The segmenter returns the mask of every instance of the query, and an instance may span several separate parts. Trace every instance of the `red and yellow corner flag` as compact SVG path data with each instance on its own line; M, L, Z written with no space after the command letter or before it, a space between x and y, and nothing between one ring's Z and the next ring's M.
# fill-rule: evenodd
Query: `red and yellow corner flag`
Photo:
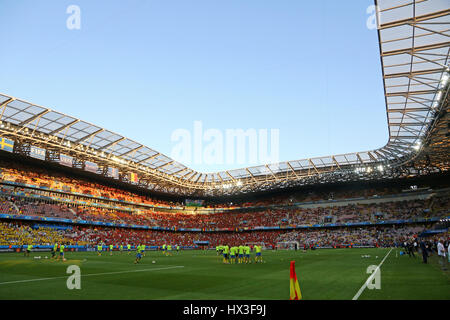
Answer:
M302 299L300 288L296 274L295 269L295 261L291 261L290 264L290 300L298 300Z

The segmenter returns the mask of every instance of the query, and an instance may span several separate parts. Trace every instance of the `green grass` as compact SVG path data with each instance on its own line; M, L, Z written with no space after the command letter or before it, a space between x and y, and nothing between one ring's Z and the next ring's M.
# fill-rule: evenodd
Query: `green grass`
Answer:
M164 256L159 252L148 251L140 264L133 264L134 254L129 255L116 252L111 256L105 253L100 258L94 253L66 253L67 262L56 261L49 259L34 260L33 256L50 256L48 252L32 253L29 259L18 253L0 254L0 299L228 299L238 300L259 299L289 299L289 266L291 260L295 260L297 274L304 299L339 299L351 300L367 279L366 268L370 265L378 265L390 249L323 249L304 253L300 251L263 252L264 264L224 265L214 251L184 251L169 257ZM365 289L359 299L450 299L450 277L440 269L434 256L429 265L422 264L419 256L415 259L404 256L396 255L397 249L393 249L381 268L381 290ZM81 290L69 290L66 286L67 275L66 270L71 263L81 267ZM39 281L25 281L43 278L52 278ZM360 258L367 254L371 258ZM93 274L118 272L111 274Z

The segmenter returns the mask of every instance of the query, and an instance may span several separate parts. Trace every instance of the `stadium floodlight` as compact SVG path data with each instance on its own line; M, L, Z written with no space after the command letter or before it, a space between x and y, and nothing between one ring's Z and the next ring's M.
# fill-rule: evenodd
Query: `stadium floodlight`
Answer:
M366 172L368 170L364 167L359 167L355 169L355 172L358 173Z
M419 139L413 147L414 150L418 151L420 148L422 144L420 140Z
M445 87L449 79L449 78L448 74L446 74L444 73L441 79L441 87Z
M378 167L377 165L377 168L381 173L384 169L383 165L379 165Z
M238 180L240 181L237 181L236 186L242 186L242 181Z
M113 156L112 160L116 162L121 164L125 164L125 161L123 159Z

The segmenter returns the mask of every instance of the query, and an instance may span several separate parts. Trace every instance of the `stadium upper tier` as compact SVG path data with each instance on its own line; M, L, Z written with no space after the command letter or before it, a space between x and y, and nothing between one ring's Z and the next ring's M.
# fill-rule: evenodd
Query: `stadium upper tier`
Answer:
M144 204L114 203L104 198L87 199L79 194L72 195L55 193L48 190L40 190L24 188L17 186L2 185L0 191L0 219L35 221L46 223L58 223L122 227L138 229L148 229L188 231L234 231L287 228L294 229L314 228L363 225L419 223L418 222L436 222L449 217L449 189L418 191L374 197L363 197L367 190L361 190L358 198L343 198L329 202L322 201L301 203L289 203L275 207L270 205L249 208L243 207L230 210L209 211L209 214L197 214L181 209L162 212L159 208L142 207ZM345 192L344 197L350 195Z
M338 201L356 201L380 197L391 197L397 195L405 195L429 193L433 190L446 190L448 183L445 175L433 176L433 178L398 181L394 183L387 183L370 184L366 186L359 184L351 184L335 186L316 187L268 195L266 194L251 198L212 198L199 203L191 203L182 199L164 200L116 186L112 186L99 183L88 178L32 164L25 164L9 159L0 159L0 192L18 196L26 196L44 200L49 199L66 203L86 205L101 205L130 212L133 209L146 210L154 210L168 212L179 212L200 214L242 210L279 209L287 206L325 204L334 204ZM411 190L412 183L415 187Z
M4 94L0 94L0 135L10 141L2 140L2 149L29 156L33 155L44 160L58 162L133 183L155 191L184 195L211 196L250 192L301 185L339 181L363 180L409 176L421 173L415 169L418 165L435 170L448 170L448 111L450 32L448 25L450 18L450 9L447 1L435 0L376 0L379 45L389 132L389 139L386 145L376 150L289 161L213 173L203 173L195 171L148 147L111 131L59 112Z

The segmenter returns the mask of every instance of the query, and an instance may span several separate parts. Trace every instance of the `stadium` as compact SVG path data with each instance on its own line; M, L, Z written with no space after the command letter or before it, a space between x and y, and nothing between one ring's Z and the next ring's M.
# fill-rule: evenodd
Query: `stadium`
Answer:
M388 142L377 149L294 160L209 173L199 172L145 145L103 127L7 93L0 93L0 299L132 300L357 300L450 299L449 246L450 197L449 174L450 6L444 1L403 0L399 1L376 0L380 67L384 88L385 109L388 128ZM70 285L69 265L81 271L79 279ZM376 285L380 274L381 286Z

